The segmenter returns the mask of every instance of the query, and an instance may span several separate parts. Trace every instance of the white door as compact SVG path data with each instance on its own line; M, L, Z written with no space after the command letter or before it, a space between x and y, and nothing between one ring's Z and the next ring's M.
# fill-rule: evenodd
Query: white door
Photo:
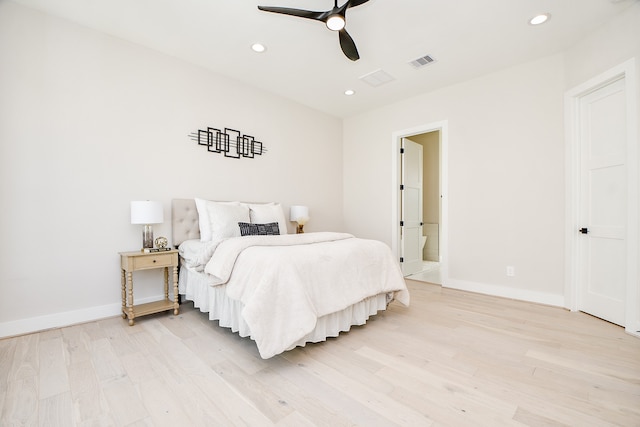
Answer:
M422 270L422 249L421 245L422 229L423 177L423 146L404 138L402 139L401 158L402 179L401 186L401 245L402 271L405 276L416 273Z
M579 240L579 290L578 309L621 326L625 326L625 303L627 284L627 152L625 80L620 79L585 96L580 99L580 135L581 147L580 170L580 204L579 213L581 236Z

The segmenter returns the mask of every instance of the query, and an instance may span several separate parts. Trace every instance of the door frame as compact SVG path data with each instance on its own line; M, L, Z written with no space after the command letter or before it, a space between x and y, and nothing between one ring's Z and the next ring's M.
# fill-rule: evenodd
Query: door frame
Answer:
M565 307L573 311L578 311L579 278L579 236L578 229L583 226L579 224L580 190L580 151L581 147L580 124L580 99L585 96L617 80L625 79L628 173L627 203L627 273L625 316L625 331L640 337L640 287L638 266L639 232L638 207L639 199L638 164L640 160L638 146L638 131L635 59L633 58L601 74L570 90L565 95L565 114L566 142L565 146L566 190L565 253Z
M448 181L448 121L444 120L418 126L413 128L396 131L392 133L391 150L391 168L392 172L391 181L392 210L391 215L391 250L398 260L400 256L400 223L401 201L400 184L401 180L400 153L402 138L406 138L420 134L438 131L440 132L440 167L441 217L439 241L440 239L440 273L443 287L448 281L448 203L447 199Z

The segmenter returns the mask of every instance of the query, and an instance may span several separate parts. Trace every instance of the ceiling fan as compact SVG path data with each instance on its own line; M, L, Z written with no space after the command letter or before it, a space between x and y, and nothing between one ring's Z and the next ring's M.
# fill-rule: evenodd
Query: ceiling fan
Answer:
M359 60L359 55L355 43L345 28L346 24L346 9L357 6L365 3L370 0L349 0L341 6L338 6L338 0L334 1L334 8L328 11L310 11L306 10L282 7L258 6L259 10L295 16L324 22L327 27L333 31L338 31L340 45L342 50L346 57L353 61Z

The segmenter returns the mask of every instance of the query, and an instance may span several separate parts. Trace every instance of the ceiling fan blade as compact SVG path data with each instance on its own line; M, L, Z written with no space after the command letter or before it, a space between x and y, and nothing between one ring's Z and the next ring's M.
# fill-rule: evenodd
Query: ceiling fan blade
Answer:
M351 0L348 2L349 4L348 6L349 8L358 6L365 3L369 1L370 0Z
M355 61L360 58L354 41L351 37L347 32L345 28L339 31L339 39L341 48L346 57L353 61Z
M312 11L290 8L280 7L258 6L258 9L264 11L294 16L310 19L317 20L323 20L326 12L320 12Z

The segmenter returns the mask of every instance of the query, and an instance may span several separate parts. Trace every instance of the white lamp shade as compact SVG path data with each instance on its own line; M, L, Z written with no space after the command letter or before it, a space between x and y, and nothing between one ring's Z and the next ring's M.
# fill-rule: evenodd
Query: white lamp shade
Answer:
M291 206L290 211L290 221L293 221L304 224L309 218L309 210L307 206Z
M131 224L158 224L163 222L163 207L161 202L155 201L131 201Z

